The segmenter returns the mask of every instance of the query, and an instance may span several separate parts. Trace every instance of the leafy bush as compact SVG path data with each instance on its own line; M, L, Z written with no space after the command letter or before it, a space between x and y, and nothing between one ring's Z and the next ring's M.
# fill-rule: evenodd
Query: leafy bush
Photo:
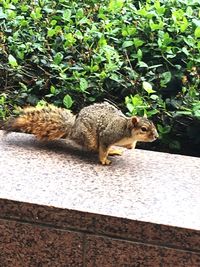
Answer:
M151 0L141 1L121 0L97 1L98 0L76 1L59 0L55 1L45 0L32 1L12 0L1 0L0 13L0 83L1 87L0 104L0 116L5 119L15 107L28 104L35 105L42 99L60 106L63 105L76 111L87 104L105 99L111 100L130 114L142 115L145 113L157 123L161 139L159 144L163 149L180 150L186 142L195 146L200 145L199 130L200 106L200 75L199 71L200 63L200 5L199 0Z

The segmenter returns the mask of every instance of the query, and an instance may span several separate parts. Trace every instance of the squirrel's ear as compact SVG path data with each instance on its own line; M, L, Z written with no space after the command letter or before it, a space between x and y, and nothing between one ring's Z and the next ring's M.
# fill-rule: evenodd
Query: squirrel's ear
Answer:
M131 119L131 121L134 126L139 122L139 118L137 116L133 116Z

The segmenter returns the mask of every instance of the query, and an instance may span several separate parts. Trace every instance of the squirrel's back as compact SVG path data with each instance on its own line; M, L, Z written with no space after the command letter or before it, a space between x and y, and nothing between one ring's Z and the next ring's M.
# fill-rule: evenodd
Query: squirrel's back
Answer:
M102 133L112 122L117 121L117 129L121 129L121 125L126 119L125 115L116 107L107 102L101 103L96 103L83 108L78 114L72 129L72 133L71 139L80 145L85 147L90 150L98 150L99 144L99 138ZM114 129L110 134L112 136L116 134L114 133L119 131ZM124 126L122 124L122 129Z
M66 137L69 135L75 120L75 116L68 110L51 105L48 105L44 107L32 107L24 108L21 115L15 118L11 118L6 122L3 129L7 132L13 131L17 131L34 134L38 139L43 140L53 140Z

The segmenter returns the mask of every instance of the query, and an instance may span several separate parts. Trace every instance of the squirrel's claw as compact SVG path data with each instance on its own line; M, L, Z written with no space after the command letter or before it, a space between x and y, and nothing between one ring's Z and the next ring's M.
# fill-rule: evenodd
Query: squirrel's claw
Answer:
M111 161L106 158L107 159L104 159L100 160L102 165L110 165L111 163Z

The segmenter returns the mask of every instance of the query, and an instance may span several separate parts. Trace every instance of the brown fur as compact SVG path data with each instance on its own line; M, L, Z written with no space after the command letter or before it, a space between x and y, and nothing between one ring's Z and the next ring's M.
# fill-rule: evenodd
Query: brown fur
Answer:
M121 154L119 150L113 150L111 146L115 145L133 149L138 141L149 142L153 141L159 136L154 125L151 121L146 118L138 117L134 116L130 118L125 116L122 112L110 104L105 102L105 103L91 105L82 109L76 117L69 112L68 110L55 107L52 104L42 108L25 108L20 116L16 118L11 118L4 126L5 131L12 131L12 130L35 134L38 139L45 140L53 140L61 138L69 138L88 150L99 152L99 159L102 164L106 165L110 164L111 161L107 158L109 154L112 155L120 155Z
M67 136L70 132L75 120L75 116L71 114L69 110L58 108L52 105L47 106L42 108L35 108L31 107L29 108L25 108L20 116L16 118L11 118L4 126L4 128L7 132L12 131L20 131L33 134L38 138L36 139L45 140L54 140L62 138Z
M78 115L76 119L72 129L70 138L72 139L80 145L88 149L100 152L99 153L99 159L101 163L107 165L111 162L107 159L109 152L111 146L114 145L131 148L134 148L137 142L137 141L150 142L155 140L159 136L154 125L151 121L146 118L138 117L134 116L130 118L125 116L122 112L113 106L108 103L102 103L100 104L96 104L83 108ZM142 127L145 127L146 131L141 131Z

